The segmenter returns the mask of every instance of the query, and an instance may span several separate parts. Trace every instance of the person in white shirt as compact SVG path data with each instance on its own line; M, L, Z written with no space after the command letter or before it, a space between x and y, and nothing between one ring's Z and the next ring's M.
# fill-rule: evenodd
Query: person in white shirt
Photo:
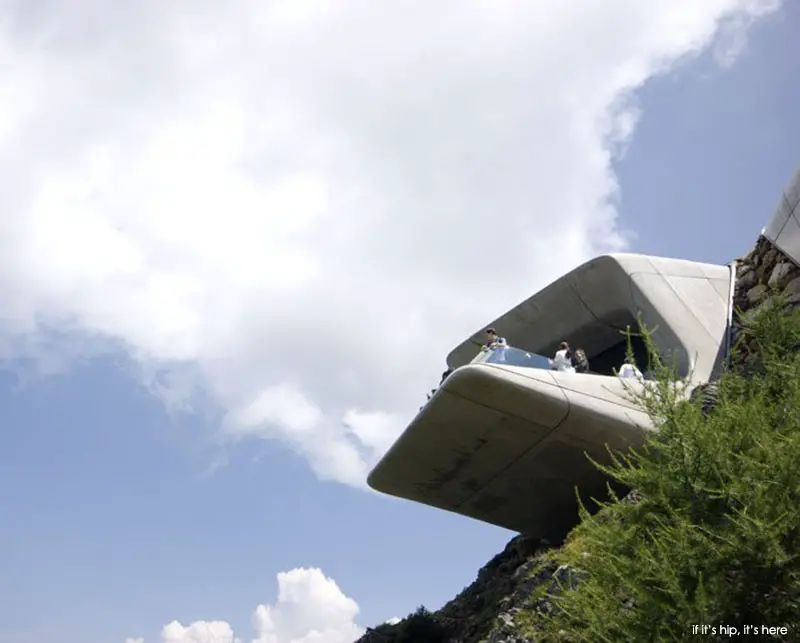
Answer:
M643 375L639 369L633 364L628 362L623 363L618 372L618 378L629 378L634 377L638 379L642 379Z
M549 360L551 369L563 372L575 372L575 369L572 363L572 357L569 345L565 340L559 344L559 348L556 353L553 359Z

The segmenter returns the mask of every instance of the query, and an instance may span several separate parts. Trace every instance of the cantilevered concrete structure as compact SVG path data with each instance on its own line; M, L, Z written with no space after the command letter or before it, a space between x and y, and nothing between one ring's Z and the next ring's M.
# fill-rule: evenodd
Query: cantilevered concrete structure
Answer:
M797 265L800 266L800 167L796 172L788 187L784 190L777 208L767 227L761 233Z
M455 369L371 473L367 481L376 490L471 517L512 530L553 539L561 537L577 520L576 486L584 498L603 496L606 482L585 456L607 462L606 445L616 449L639 445L650 426L649 418L636 408L624 386L642 387L647 383L619 379L612 374L623 362L626 344L625 329L637 330L636 314L640 314L662 355L673 357L681 375L699 383L708 380L721 367L725 354L735 270L730 267L630 254L617 254L598 257L570 272L489 324L514 347L505 361L475 359L483 340L483 327L449 353L448 365ZM595 374L566 373L534 368L529 354L552 355L561 340L586 351Z

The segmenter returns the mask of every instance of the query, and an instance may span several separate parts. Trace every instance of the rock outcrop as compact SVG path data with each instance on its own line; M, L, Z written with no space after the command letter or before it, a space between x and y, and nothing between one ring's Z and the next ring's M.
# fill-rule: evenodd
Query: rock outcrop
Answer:
M566 586L573 587L580 581L580 572L554 563L553 548L546 543L520 535L512 539L505 549L480 570L475 581L441 609L422 615L432 623L429 637L411 636L405 631L406 621L371 629L356 643L527 643L536 639L520 633L535 631L536 616L552 611L551 599ZM800 308L800 268L762 236L749 253L737 261L732 338L735 343L747 318L763 307L773 305L776 293L781 293L786 308ZM744 373L757 366L758 357L755 345L741 347L730 367ZM699 389L705 411L713 404L715 388L712 383ZM636 492L631 492L626 500L637 502Z
M737 278L734 293L734 315L732 331L733 344L739 339L743 322L757 311L771 305L775 300L775 295L780 294L787 309L800 307L800 268L778 249L774 247L768 239L762 236L751 251L744 257L737 261ZM757 356L754 346L741 346L732 367L746 371L756 366Z
M568 570L558 568L545 556L551 546L541 541L520 535L512 539L501 553L492 558L479 572L475 581L439 610L430 614L430 618L439 626L439 640L451 643L462 643L482 641L492 643L524 641L513 634L517 628L516 618L521 613L536 609L550 609L545 601L536 601L534 589L546 583L555 583L568 574ZM370 629L357 643L382 643L405 640L402 634L404 622L398 624Z

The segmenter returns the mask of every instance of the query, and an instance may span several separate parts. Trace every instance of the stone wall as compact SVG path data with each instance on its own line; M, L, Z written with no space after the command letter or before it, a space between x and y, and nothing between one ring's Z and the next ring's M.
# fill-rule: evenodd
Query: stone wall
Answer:
M778 249L765 237L761 236L755 246L748 254L737 261L736 282L734 292L734 315L732 333L733 344L738 340L743 322L750 315L766 306L770 305L776 293L782 293L787 308L800 308L800 268ZM755 358L754 347L742 346L740 354L736 356L731 366L735 368L747 368Z

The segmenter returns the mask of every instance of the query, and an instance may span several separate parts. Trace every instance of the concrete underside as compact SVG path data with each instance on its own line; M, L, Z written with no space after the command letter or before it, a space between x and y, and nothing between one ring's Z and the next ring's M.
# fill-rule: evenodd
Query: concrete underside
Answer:
M610 377L555 372L486 364L462 366L452 374L371 473L367 482L376 490L460 514L516 531L553 540L562 537L577 520L576 485L583 499L605 496L606 480L586 458L587 453L600 462L609 461L605 444L618 451L641 443L650 424L649 418L636 408L624 386L642 387L642 383Z

